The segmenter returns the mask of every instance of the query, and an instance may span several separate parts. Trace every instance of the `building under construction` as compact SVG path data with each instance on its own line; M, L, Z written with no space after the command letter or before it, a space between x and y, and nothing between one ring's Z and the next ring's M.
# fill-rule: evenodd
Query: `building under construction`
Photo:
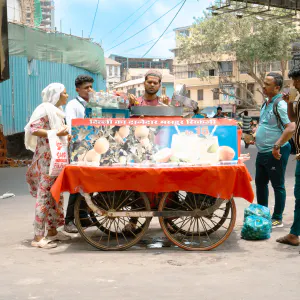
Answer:
M50 31L55 29L54 10L54 0L8 0L7 4L8 10L8 20L12 22L16 22L18 23L25 24L31 27L37 27L45 30Z

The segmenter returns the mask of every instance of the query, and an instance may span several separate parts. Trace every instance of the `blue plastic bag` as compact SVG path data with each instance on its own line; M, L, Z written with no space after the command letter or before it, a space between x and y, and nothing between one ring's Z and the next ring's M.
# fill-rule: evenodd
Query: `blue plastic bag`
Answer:
M252 215L253 216L249 216L245 219L241 234L242 238L246 240L258 240L269 239L272 229L272 224L271 220L269 220L260 216L256 216Z
M266 219L271 221L271 216L269 208L258 204L251 204L249 207L244 210L244 222L248 216L257 216L262 217Z

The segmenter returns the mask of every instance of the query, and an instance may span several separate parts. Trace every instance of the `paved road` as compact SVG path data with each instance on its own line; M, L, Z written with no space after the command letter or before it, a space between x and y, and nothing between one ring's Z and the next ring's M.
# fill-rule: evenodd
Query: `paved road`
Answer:
M248 205L243 199L236 199L238 210L238 220L235 230L227 241L214 251L203 253L191 253L172 247L157 248L157 243L123 252L98 252L85 243L79 236L75 236L71 242L60 244L58 248L51 250L39 250L30 247L30 241L33 235L32 225L34 209L34 201L29 195L24 179L25 169L0 169L0 194L10 191L16 194L16 198L0 200L1 217L0 222L1 233L0 238L0 300L17 299L65 299L109 299L124 300L180 299L229 300L277 299L299 300L298 288L300 275L299 262L299 249L277 244L276 238L287 232L291 223L294 201L292 193L294 181L293 175L295 162L290 160L287 173L287 183L288 197L285 215L285 227L273 232L271 239L267 241L249 242L239 239L243 216L243 209ZM253 159L247 165L251 173L254 174L254 163L256 152L254 147L249 148ZM151 232L157 237L164 237L158 227L157 222L153 222ZM272 207L273 197L271 192L270 206ZM148 234L148 241L152 240Z

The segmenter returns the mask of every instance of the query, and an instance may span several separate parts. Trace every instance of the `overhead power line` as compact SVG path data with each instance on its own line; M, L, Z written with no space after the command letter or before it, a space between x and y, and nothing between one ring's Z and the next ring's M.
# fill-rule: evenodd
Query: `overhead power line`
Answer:
M174 21L182 9L185 4L187 0L184 0L184 1L179 9L167 27L161 35L148 51L141 57L144 58L155 46L166 32Z
M173 10L182 3L186 1L187 0L183 0L181 1L168 11L160 17L147 26L142 29L133 35L116 45L111 48L106 50L107 51L109 51L117 47L131 39L148 28L155 23L161 19Z
M127 50L125 50L125 53L127 53L134 50L142 47L149 44L154 41L157 40L158 37L156 37L138 46L131 48ZM169 35L171 33L173 33L173 30L169 31L165 36L165 37Z
M128 26L118 37L113 40L111 44L112 44L121 37L124 33L128 31L132 26L133 25L142 17L159 1L160 0L157 0L149 6L143 13Z
M100 0L98 0L97 5L95 12L95 13L91 29L89 36L90 39L93 30L97 14L99 6Z
M153 0L149 0L147 1L131 14L125 19L122 21L115 27L106 34L104 36L102 39L103 39L118 28L128 20L140 10L147 4Z

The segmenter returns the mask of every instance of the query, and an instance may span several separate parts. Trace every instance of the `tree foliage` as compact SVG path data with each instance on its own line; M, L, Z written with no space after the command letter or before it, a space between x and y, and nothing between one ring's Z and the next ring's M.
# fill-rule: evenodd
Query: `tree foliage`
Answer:
M284 24L285 20L280 18L281 10L276 8L279 17L268 21L263 21L253 15L238 19L235 13L228 13L213 17L211 13L206 13L203 18L196 19L190 30L190 35L187 37L182 37L180 42L179 61L191 64L198 63L197 68L198 77L202 78L207 70L213 66L216 66L216 62L222 60L222 56L227 55L227 60L238 60L238 71L242 71L250 76L262 87L264 78L268 68L272 62L279 61L281 70L283 77L286 73L288 60L291 60L291 50L292 42L297 40L298 35L295 23ZM245 88L244 83L234 81L241 89ZM247 90L251 97L254 105L253 94Z

